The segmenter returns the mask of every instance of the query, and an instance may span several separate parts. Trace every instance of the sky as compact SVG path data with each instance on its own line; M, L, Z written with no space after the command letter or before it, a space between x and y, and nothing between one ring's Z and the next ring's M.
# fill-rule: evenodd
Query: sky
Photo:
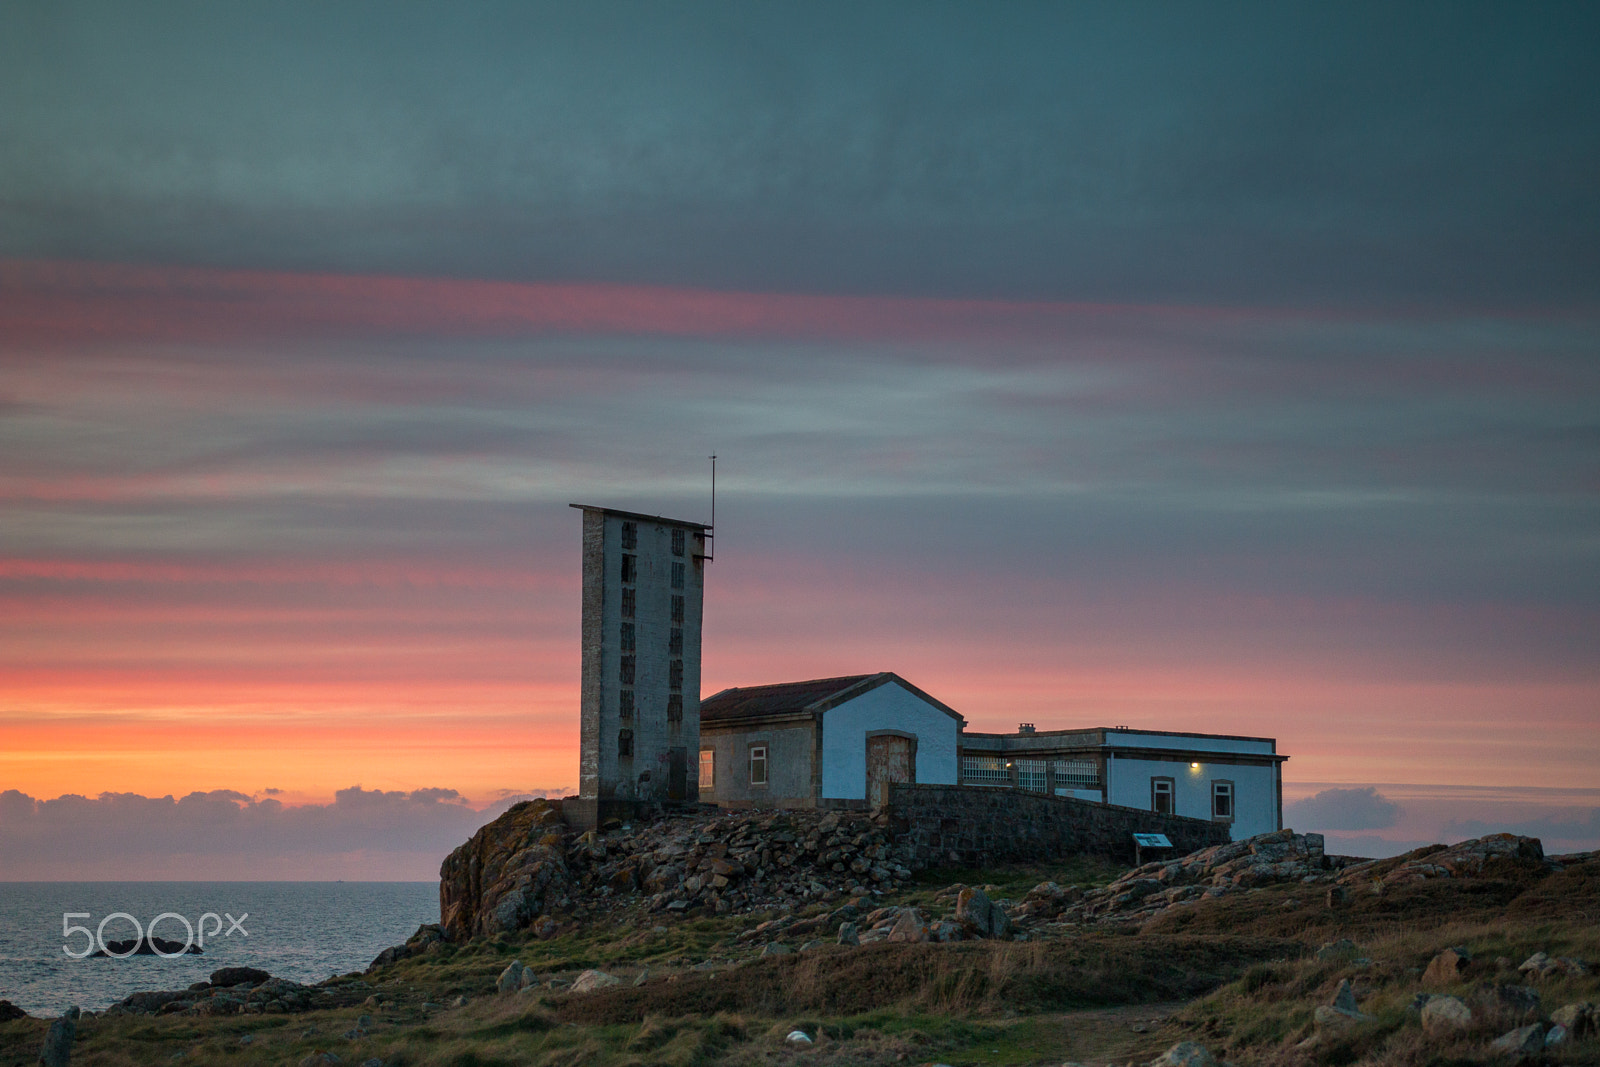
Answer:
M1272 736L1286 754L1286 821L1365 856L1505 829L1540 834L1550 852L1600 848L1600 79L1592 5L1034 4L82 4L21 1L0 8L0 555L0 878L433 878L441 856L515 797L571 792L576 785L580 525L573 501L708 521L711 453L717 453L717 554L706 579L705 693L732 686L892 669L988 730L1114 725Z

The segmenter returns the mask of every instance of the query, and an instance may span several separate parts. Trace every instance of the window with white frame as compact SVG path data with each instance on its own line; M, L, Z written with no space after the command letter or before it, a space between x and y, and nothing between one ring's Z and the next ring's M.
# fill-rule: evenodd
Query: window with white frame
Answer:
M1233 820L1235 811L1235 801L1234 782L1226 780L1212 780L1212 796L1213 818L1221 820Z
M1174 779L1167 777L1160 777L1151 779L1151 800L1152 810L1158 813L1169 814L1174 814Z
M768 746L764 744L752 744L749 749L750 784L755 785L765 785L768 781Z

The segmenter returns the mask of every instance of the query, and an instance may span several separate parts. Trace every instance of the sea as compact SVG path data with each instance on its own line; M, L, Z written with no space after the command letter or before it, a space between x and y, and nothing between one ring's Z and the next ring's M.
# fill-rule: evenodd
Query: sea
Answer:
M334 975L364 970L384 947L404 942L421 924L439 922L438 882L0 882L0 995L36 1017L53 1017L73 1005L98 1012L136 991L183 989L225 966L252 966L297 982L312 984ZM152 933L164 941L184 943L190 927L203 952L172 957L74 958L98 938L107 943L132 939L160 916Z

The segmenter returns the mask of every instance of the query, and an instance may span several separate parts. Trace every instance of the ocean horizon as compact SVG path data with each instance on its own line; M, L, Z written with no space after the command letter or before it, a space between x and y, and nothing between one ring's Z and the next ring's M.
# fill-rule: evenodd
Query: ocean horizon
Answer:
M135 991L185 988L224 966L249 966L301 983L315 983L337 974L363 970L383 948L405 941L420 924L438 922L438 882L323 881L173 882L169 881L0 881L0 996L36 1017L54 1017L73 1004L84 1010L101 1011ZM163 941L204 943L202 953L163 957L94 958L78 955L152 930Z

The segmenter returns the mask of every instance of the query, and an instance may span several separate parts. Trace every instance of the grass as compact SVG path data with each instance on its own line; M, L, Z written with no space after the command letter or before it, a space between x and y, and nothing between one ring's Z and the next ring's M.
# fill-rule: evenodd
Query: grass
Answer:
M1446 1041L1425 1036L1409 1008L1429 959L1445 946L1471 949L1479 972L1446 991L1469 999L1485 983L1522 981L1513 966L1536 950L1600 961L1600 863L1542 878L1511 871L1504 876L1355 893L1345 905L1328 908L1321 887L1280 886L1170 910L1139 929L1058 928L1048 939L1006 943L828 945L800 954L759 958L735 937L768 915L596 923L550 940L504 937L454 946L364 977L387 1000L378 1008L357 1006L368 986L346 983L349 1006L297 1015L95 1018L84 1021L73 1057L74 1067L141 1067L178 1062L264 1067L295 1063L317 1049L335 1052L348 1065L376 1057L391 1067L649 1067L888 1067L937 1061L960 1067L1008 1067L1059 1062L1144 1062L1179 1040L1197 1040L1237 1065L1422 1067L1485 1062L1495 1023ZM1081 862L1065 866L946 872L924 876L893 900L942 914L953 884L982 884L993 897L1017 899L1041 880L1094 885L1115 876L1117 867ZM512 958L548 978L599 966L626 980L648 967L652 980L581 996L549 988L496 997L493 982ZM1314 1012L1347 977L1371 1019L1303 1046L1316 1032ZM24 1019L0 1025L0 1067L32 1065L48 1023ZM1538 984L1547 1007L1600 997L1600 976L1550 978ZM1350 936L1370 962L1314 958L1319 943ZM1554 1065L1600 1061L1592 1042L1546 1057ZM372 1032L354 1043L342 1037L363 1013L373 1016ZM803 1048L785 1040L797 1028L814 1039Z

